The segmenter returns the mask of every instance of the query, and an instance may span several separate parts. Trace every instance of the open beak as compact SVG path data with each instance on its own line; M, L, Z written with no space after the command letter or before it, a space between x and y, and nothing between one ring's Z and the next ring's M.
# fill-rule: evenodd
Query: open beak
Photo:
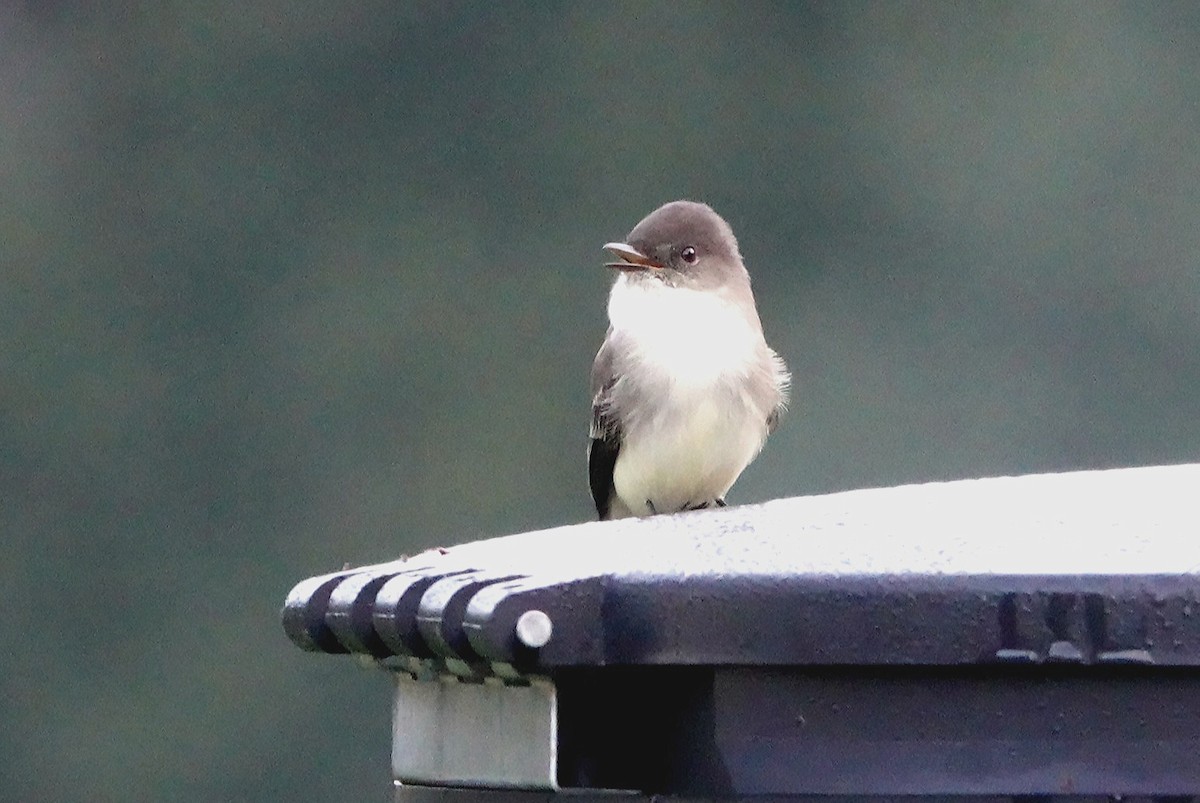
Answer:
M613 268L624 271L637 271L650 269L657 270L662 269L663 265L659 264L627 244L618 242L612 242L603 246L604 250L610 251L617 257L619 261L605 263L606 267Z

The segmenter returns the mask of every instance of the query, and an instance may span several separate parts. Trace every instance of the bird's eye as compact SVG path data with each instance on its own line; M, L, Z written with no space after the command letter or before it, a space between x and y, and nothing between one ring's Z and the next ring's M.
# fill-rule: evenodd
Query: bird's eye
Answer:
M694 264L697 260L698 256L695 248L691 246L686 246L681 253L681 257L687 264Z

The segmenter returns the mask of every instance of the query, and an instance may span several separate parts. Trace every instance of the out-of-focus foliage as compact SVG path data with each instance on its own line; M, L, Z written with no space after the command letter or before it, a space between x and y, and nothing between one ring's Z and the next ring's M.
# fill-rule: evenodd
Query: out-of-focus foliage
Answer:
M754 277L767 335L796 373L793 412L733 492L732 502L927 479L1194 460L1200 453L1200 16L1190 4L482 4L217 0L210 3L26 3L0 9L0 523L3 527L0 800L364 800L387 794L387 679L345 660L304 655L284 640L276 616L287 588L307 575L433 546L589 518L584 470L588 364L603 333L607 281L599 249L660 203L680 196L708 200L734 224Z

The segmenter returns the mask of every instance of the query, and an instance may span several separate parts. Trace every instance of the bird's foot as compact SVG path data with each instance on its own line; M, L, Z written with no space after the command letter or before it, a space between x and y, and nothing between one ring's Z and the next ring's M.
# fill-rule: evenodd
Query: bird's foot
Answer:
M722 498L716 498L716 499L694 504L687 505L682 508L681 512L691 511L715 508L722 508L727 506L726 501Z

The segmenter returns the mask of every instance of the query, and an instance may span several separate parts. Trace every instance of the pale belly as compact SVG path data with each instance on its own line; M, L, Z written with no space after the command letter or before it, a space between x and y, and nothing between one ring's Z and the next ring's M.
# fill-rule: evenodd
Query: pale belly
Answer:
M626 334L627 376L612 392L617 409L622 410L623 438L613 477L615 495L614 516L674 512L709 503L723 496L762 447L767 434L767 417L776 400L752 400L750 387L739 390L766 349L754 318L716 294L668 288L655 281L637 281L623 275L614 286L609 305L609 317L614 329ZM638 385L626 385L636 372Z
M621 502L635 515L675 512L707 503L724 496L743 470L760 451L766 436L765 420L760 413L729 398L702 394L690 395L633 431L626 433L614 471L614 489Z

